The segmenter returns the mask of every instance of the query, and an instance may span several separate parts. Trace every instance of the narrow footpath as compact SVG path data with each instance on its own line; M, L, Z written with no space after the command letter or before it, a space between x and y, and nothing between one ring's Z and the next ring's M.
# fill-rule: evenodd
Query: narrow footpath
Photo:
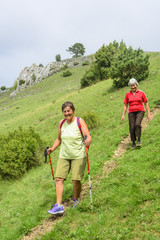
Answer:
M64 215L51 215L51 216L43 221L43 223L37 226L31 230L28 234L21 239L24 240L30 240L39 239L45 234L50 232L55 224L59 221L63 221L61 220L66 216ZM110 161L107 161L104 165L103 172L102 176L108 176L110 172L112 172L117 166L116 159L120 159L127 149L130 143L130 136L125 137L120 143L118 147L115 151ZM88 193L88 182L84 184L82 188L81 199L83 199ZM152 109L151 112L152 120L156 114L160 111L160 107L158 105L157 108ZM142 122L142 131L146 129L148 125L148 121L146 117L145 117ZM65 209L72 205L72 199L69 199L63 203Z

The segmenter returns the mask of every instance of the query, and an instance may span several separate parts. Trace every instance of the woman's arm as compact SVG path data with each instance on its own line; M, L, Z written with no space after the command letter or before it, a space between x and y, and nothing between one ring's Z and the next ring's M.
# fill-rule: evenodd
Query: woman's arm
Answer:
M81 127L83 135L84 136L86 136L87 137L85 141L84 140L85 146L89 146L92 140L92 138L89 132L87 125L84 120L80 118Z
M128 104L124 104L123 111L121 119L123 122L125 118L125 114L127 110L128 106Z
M152 120L151 113L150 115L150 110L148 102L146 102L148 101L144 102L145 107L147 111L147 117L149 121Z
M61 143L61 131L60 124L59 122L58 132L58 136L53 145L51 148L47 149L47 153L50 154L57 149L57 148Z

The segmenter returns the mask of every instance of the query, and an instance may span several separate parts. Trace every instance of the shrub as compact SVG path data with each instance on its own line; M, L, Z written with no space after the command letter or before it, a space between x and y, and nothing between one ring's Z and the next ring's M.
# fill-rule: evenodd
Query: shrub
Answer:
M23 175L27 171L34 166L39 165L40 163L40 153L42 152L43 148L43 143L40 137L31 126L29 129L25 130L20 127L16 130L12 132L10 132L6 135L0 135L0 143L1 141L0 148L0 174L3 179L8 178L16 179Z
M3 91L6 90L6 86L1 86L1 90Z
M23 85L25 82L25 80L21 80L23 79L19 80L19 85Z
M90 69L86 71L84 75L80 81L81 85L81 88L83 88L91 85L96 83L96 82L100 81L100 79L98 75L97 67L96 65L92 65L92 67Z
M66 70L68 68L68 64L66 64L60 69L62 70Z
M74 62L73 65L76 66L80 63L77 62Z
M82 117L86 123L89 129L90 130L91 130L98 127L99 123L99 121L95 113L88 111L82 116Z
M68 69L67 71L63 72L62 76L65 77L71 76L72 75L72 71L71 73Z
M43 64L39 64L39 67L44 67Z
M82 66L89 65L89 61L86 60L86 61L82 63Z

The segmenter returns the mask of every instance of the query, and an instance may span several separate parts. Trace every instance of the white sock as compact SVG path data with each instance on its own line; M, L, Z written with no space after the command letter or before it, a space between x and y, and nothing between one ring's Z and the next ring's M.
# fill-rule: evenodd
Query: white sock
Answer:
M58 207L62 207L63 205L62 204L58 204Z

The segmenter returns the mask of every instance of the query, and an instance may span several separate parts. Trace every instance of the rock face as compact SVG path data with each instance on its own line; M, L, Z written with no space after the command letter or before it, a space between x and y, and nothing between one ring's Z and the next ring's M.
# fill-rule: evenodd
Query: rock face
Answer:
M63 67L72 68L83 65L85 62L89 62L89 64L92 60L92 57L90 56L81 56L83 57L67 59L59 62L52 62L46 65L45 68L41 63L38 67L36 64L32 64L31 67L25 67L21 72L19 76L16 81L17 81L17 87L16 91L24 89L26 86L36 84L43 80L43 79L47 77L55 74L60 71Z
M10 89L1 90L0 88L0 94L3 93L10 91L8 90Z

